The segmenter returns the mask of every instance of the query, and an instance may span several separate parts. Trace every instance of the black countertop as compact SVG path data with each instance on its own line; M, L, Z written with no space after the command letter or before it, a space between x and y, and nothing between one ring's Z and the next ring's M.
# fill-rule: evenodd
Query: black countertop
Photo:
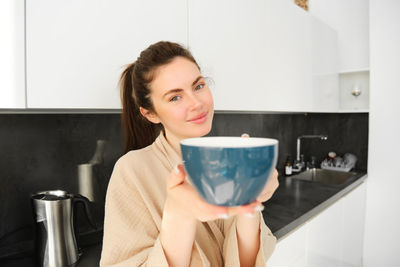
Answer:
M341 185L330 185L314 182L293 179L289 177L279 176L279 186L273 197L264 204L265 208L263 212L263 216L266 223L278 240L288 233L304 223L314 216L345 195L364 181L367 176L365 172L358 172L358 174ZM90 267L99 265L101 250L101 244L102 232L98 231L85 237L82 251L82 255L76 266L79 267ZM1 266L33 266L32 254L28 257L3 261L0 259Z

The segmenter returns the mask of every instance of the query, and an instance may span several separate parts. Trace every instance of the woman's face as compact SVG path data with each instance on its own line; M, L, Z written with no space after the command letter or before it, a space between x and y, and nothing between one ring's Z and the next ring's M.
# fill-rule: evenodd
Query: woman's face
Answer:
M196 64L185 58L181 57L177 57L168 64L160 67L156 70L155 77L151 83L150 88L151 92L150 96L156 113L147 112L146 117L154 123L162 123L165 129L168 138L173 137L179 140L186 138L203 136L209 133L211 129L214 110L212 94L204 78L201 74Z

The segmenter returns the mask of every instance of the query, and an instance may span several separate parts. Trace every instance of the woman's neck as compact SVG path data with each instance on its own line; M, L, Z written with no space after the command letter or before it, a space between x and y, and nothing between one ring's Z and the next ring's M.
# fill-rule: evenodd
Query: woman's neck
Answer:
M180 156L178 157L182 157L181 155L180 144L180 140L182 140L178 138L172 134L168 134L165 130L163 131L164 137L165 137L167 141L178 155Z

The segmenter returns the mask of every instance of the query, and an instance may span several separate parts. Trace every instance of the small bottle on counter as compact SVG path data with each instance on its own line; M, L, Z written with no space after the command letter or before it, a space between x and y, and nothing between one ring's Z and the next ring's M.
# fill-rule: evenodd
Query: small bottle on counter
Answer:
M285 175L288 176L292 175L292 161L290 156L287 156L287 157L286 161L284 165L285 169Z

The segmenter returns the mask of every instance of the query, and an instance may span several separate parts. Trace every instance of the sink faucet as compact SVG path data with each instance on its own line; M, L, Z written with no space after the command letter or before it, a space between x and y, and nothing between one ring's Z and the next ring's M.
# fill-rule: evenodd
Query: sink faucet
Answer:
M304 168L305 162L303 161L299 161L301 160L300 155L301 143L301 139L305 138L309 139L310 138L315 138L323 140L327 140L329 136L325 135L302 135L297 138L297 144L296 157L296 161L294 165L293 171L298 172L299 172Z

